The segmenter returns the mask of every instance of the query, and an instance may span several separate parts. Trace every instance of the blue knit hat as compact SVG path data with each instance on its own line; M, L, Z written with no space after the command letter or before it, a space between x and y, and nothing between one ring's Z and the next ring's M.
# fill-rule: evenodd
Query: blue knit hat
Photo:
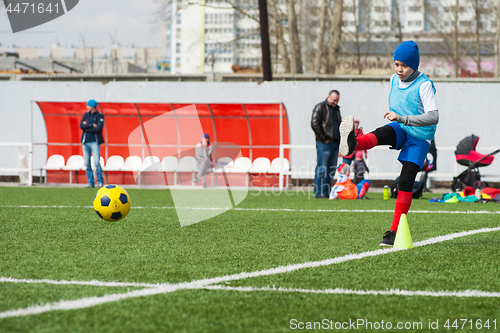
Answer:
M402 62L414 70L418 70L420 58L419 55L419 50L418 46L415 42L411 41L405 41L399 45L396 49L394 53L394 61L398 60Z
M209 135L206 133L204 134L203 135L201 139L206 138L209 142L210 138Z
M92 99L88 101L86 105L89 106L96 108L97 106L97 102L93 99Z

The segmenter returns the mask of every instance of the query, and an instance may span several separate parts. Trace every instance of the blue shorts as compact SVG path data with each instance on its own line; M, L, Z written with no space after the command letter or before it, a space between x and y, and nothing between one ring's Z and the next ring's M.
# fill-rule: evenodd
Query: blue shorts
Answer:
M361 190L365 183L367 183L371 185L371 181L366 179L365 179L361 181L356 185L358 192L359 194Z
M401 163L404 161L411 162L417 165L422 168L424 162L430 147L430 143L424 140L417 139L411 136L403 130L399 123L395 122L392 122L386 126L391 126L395 130L397 141L395 147L390 147L390 149L401 150L398 159Z

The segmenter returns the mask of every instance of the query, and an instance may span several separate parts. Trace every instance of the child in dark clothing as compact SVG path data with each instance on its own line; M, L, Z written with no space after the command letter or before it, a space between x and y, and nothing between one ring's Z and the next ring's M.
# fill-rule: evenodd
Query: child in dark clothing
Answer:
M353 181L356 185L363 180L364 180L364 174L365 172L369 172L369 170L363 158L363 152L358 150L355 154L355 159L352 166L354 175L354 177Z

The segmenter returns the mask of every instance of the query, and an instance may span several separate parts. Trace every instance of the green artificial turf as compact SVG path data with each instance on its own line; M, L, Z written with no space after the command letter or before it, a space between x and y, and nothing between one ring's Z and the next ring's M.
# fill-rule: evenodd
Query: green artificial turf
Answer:
M0 187L0 277L60 280L174 284L247 272L256 271L376 250L384 232L390 227L395 200L382 200L382 193L369 193L370 200L315 200L310 192L250 192L236 208L189 226L181 227L169 190L127 189L131 197L132 207L127 217L116 223L101 221L91 207L96 190L76 188L34 188ZM0 319L0 332L282 332L291 330L290 320L312 322L326 319L336 322L363 319L379 322L417 321L423 323L422 331L428 329L429 321L439 321L439 332L457 331L442 327L446 319L497 320L497 331L500 330L500 297L446 297L383 295L346 295L269 291L249 291L186 289L155 295L131 298L84 308ZM230 287L267 287L322 290L340 288L356 290L462 291L475 290L500 293L499 263L500 231L462 237L431 245L315 268L305 268L291 272L235 280L219 284ZM439 195L426 194L425 199L414 200L407 218L413 242L457 232L500 226L500 205L467 203L451 204L429 203L428 198ZM0 313L30 306L104 295L125 293L141 287L118 287L0 282ZM205 191L209 200L215 192ZM465 327L462 331L479 331Z

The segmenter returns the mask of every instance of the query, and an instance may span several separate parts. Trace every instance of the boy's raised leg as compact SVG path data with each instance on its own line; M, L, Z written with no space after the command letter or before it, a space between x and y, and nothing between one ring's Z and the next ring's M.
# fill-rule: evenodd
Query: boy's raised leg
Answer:
M355 135L355 131L354 120L352 116L348 114L343 120L339 127L340 135L339 154L343 156L348 156L352 154L355 149L357 144Z
M367 150L377 146L378 140L376 136L372 133L356 137L355 133L354 120L352 116L348 115L343 120L339 127L340 135L339 153L343 156L349 156L355 151L363 150Z

